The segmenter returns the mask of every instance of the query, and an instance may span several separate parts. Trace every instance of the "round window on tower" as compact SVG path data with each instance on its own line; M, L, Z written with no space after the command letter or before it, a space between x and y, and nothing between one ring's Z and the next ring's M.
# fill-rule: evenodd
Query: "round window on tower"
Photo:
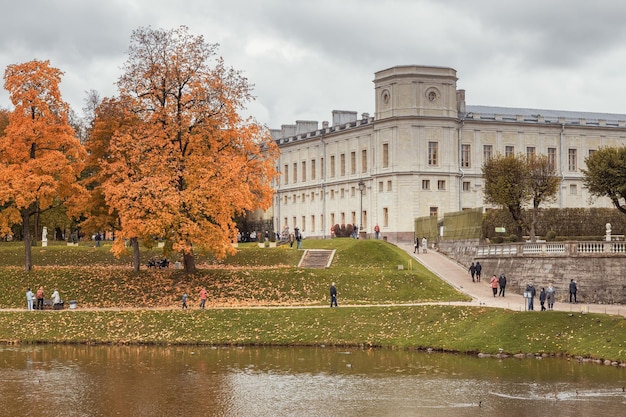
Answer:
M381 98L383 102L383 103L388 104L390 99L390 92L386 89L384 90L383 90L381 94Z
M435 102L439 97L440 96L439 92L436 88L432 87L426 91L426 95L427 99L431 102Z

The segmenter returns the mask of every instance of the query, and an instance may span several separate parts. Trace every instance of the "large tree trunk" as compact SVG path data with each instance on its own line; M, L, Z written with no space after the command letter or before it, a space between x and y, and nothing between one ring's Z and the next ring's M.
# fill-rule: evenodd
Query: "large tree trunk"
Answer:
M183 253L183 259L184 269L186 273L192 273L196 272L196 268L195 259L193 252L188 252L190 253Z
M33 268L32 261L31 236L30 229L30 216L31 212L29 208L24 208L21 210L22 220L22 231L24 242L24 248L25 252L24 261L24 267L26 272L29 272Z
M135 237L130 239L131 246L133 250L133 269L135 272L139 272L140 268L140 257L139 244L138 239Z

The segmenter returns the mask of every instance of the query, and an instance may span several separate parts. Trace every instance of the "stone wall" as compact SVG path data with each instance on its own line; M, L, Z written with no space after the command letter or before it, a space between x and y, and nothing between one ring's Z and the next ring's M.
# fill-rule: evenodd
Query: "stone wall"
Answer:
M477 248L479 244L479 239L467 239L463 240L442 240L437 243L438 249L439 251L462 265L469 267L470 264L476 260Z
M472 262L479 261L483 267L483 279L487 280L493 275L505 274L507 278L507 292L522 294L527 284L532 281L538 291L552 283L556 291L556 298L559 303L569 301L569 285L571 278L578 282L578 302L606 304L626 304L626 256L622 253L599 253L551 256L546 254L536 255L516 255L512 256L500 255L495 256L483 255L484 251L478 250L479 244L478 240L463 240L461 241L443 241L438 243L439 251L462 265L467 266Z

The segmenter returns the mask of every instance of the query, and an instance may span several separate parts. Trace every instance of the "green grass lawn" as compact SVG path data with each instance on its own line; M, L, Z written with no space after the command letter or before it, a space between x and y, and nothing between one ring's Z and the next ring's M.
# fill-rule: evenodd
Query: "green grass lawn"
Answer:
M353 305L469 300L411 259L407 253L386 242L371 240L334 239L305 241L303 247L337 249L332 266L327 269L308 269L296 268L303 252L286 247L260 249L256 244L240 245L238 253L220 261L206 254L197 255L198 273L189 274L173 269L132 271L129 258L115 259L106 247L53 245L33 248L34 271L23 272L23 248L17 243L0 243L0 308L25 308L25 287L45 286L48 294L57 287L65 300L78 300L78 310L48 311L0 311L0 342L122 343L270 345L324 345L405 348L428 348L459 352L509 353L560 354L626 362L626 319L617 316L547 312L539 314L478 307L429 306L401 306L345 307ZM340 309L310 307L329 305L328 288L333 281L338 284ZM208 288L210 299L207 310L197 309L197 293L202 286ZM183 291L190 295L189 310L179 310L179 301ZM117 311L91 309L87 307L132 307L140 309ZM160 251L142 249L142 264ZM285 309L279 306L299 306L303 308ZM267 308L240 308L253 305ZM171 307L167 309L153 309L149 307Z
M188 293L192 305L196 303L199 290L204 286L209 293L209 304L223 306L260 305L322 305L329 302L328 291L331 282L337 282L340 304L373 304L465 300L470 300L412 260L408 254L393 245L373 240L334 239L330 240L307 240L304 247L335 249L336 253L330 269L305 269L296 267L303 252L288 247L260 248L255 244L241 246L236 254L220 261L206 254L197 254L198 272L190 274L174 269L148 269L144 266L139 273L132 272L129 258L115 259L107 246L97 248L90 246L71 247L59 245L32 248L34 269L27 273L22 268L23 248L17 243L0 244L0 275L0 307L24 307L26 287L37 288L42 285L49 295L56 287L64 300L76 300L80 307L176 307L183 293ZM143 249L141 264L145 265L150 257L160 253L155 249ZM398 265L404 265L404 270L398 270Z

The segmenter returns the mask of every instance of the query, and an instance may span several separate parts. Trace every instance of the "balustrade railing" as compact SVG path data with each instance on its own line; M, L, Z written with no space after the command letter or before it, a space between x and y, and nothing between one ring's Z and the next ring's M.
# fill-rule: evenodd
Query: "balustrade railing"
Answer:
M599 241L590 241L586 242L555 242L513 243L499 244L479 245L477 249L477 256L487 257L510 256L583 256L598 254L602 254L616 256L626 256L626 242L622 241L603 242Z

